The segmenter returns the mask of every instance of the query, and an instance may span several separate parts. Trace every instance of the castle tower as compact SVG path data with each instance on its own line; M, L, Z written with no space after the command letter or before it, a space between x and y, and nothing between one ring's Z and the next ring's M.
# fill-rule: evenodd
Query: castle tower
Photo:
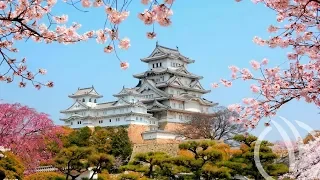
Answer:
M196 113L209 113L209 108L217 104L202 98L203 95L210 92L210 90L205 90L199 81L204 77L196 75L187 70L188 65L196 62L180 54L179 50L161 46L157 44L154 50L148 57L141 59L141 61L148 64L148 70L142 73L133 75L134 77L140 80L136 90L144 96L143 103L147 105L149 114L150 112L159 122L159 130L172 131L181 123L185 122L191 119L192 115Z

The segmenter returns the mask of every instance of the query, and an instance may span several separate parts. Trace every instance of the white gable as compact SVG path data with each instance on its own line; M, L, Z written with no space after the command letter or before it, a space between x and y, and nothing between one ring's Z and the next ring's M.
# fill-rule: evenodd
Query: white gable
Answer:
M78 102L75 102L72 106L67 109L68 110L82 110L83 109L84 110L88 108L84 105Z
M119 99L114 105L114 106L118 106L125 105L129 104L129 103L121 99Z
M195 82L197 83L194 83L191 87L196 89L203 90L205 89L201 86L201 85L199 81Z
M191 73L187 71L188 70L184 67L180 68L176 71L183 74L191 75Z
M164 55L166 54L164 53L157 48L156 47L149 57L152 57Z
M153 97L153 98L160 97L162 97L162 95L155 91L149 84L146 83L142 85L140 89L138 89L138 92L142 94L143 95L151 95L152 93Z

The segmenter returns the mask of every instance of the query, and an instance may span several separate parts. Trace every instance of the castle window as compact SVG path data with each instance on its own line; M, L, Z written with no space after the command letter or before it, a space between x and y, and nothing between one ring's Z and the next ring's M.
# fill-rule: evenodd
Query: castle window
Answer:
M89 102L91 102L91 98L90 97Z
M97 103L97 101L98 100L94 99L94 103Z
M82 102L85 102L85 99L83 97Z
M142 117L140 117L140 121L142 121Z
M71 125L73 125L73 122L71 122Z
M179 119L182 120L182 115L179 115Z
M139 118L137 116L136 118L137 122Z
M173 105L174 109L176 105L174 102Z
M155 66L155 64L153 64L153 69Z
M109 123L110 122L113 120L109 119Z
M162 67L162 63L160 61L159 65L160 63L160 67Z

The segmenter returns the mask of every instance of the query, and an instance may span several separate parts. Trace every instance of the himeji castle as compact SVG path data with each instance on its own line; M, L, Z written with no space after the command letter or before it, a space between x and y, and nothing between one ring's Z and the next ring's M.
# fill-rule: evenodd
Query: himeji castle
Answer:
M164 139L176 139L175 128L192 118L195 113L210 113L210 108L217 104L203 98L202 96L210 91L203 88L199 81L203 78L188 71L188 65L194 63L194 61L180 54L179 50L161 46L157 43L156 47L148 57L140 60L148 65L148 70L142 73L132 75L139 81L136 87L128 88L124 88L117 94L113 95L117 100L110 102L99 102L102 97L94 87L84 88L80 88L74 93L68 96L73 100L73 105L61 112L64 116L61 120L68 126L72 128L91 127L99 126L101 127L126 125L130 128L129 136L133 141L138 143L145 140Z

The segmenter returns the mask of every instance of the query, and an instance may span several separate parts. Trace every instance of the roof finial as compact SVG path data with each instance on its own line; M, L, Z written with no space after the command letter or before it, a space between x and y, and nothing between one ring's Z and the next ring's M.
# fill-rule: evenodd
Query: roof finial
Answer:
M177 51L179 51L179 47L177 45L176 47Z
M123 84L123 89L125 89L125 86Z
M78 87L78 90L80 90L80 87Z
M158 47L158 41L156 41L156 47Z
M93 84L92 87L93 88L94 88Z

